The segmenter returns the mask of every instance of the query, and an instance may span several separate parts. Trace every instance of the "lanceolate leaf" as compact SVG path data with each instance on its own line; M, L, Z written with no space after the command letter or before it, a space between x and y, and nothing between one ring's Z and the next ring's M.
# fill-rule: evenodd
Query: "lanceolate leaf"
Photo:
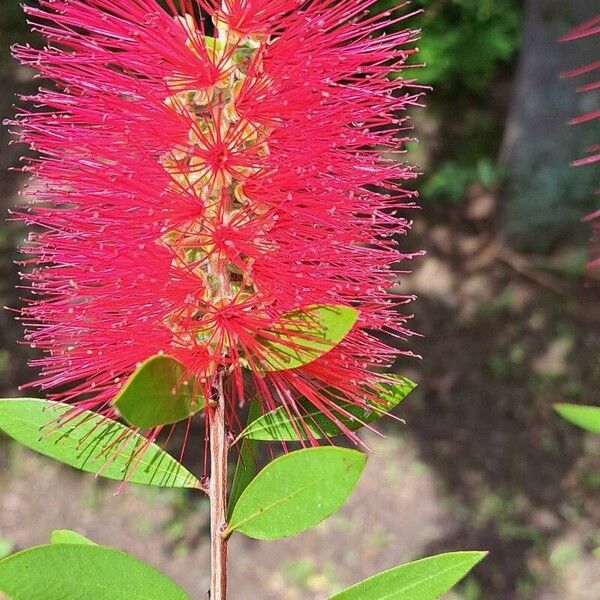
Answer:
M402 376L395 376L397 383L382 386L381 402L372 405L371 410L345 402L338 402L339 410L334 407L328 407L339 421L338 424L307 401L301 402L300 415L292 414L283 406L267 413L254 421L245 428L239 436L241 438L268 441L295 441L309 438L309 432L314 439L326 437L332 437L343 433L340 422L350 430L355 430L366 424L372 423L391 410L415 388L416 384Z
M590 432L600 434L600 406L579 405L562 403L554 405L555 410L566 420Z
M381 400L381 405L386 407L387 412L391 411L396 406L411 392L417 387L417 384L408 378L398 374L387 374L386 376L396 381L392 383L385 382L381 384L382 389Z
M51 535L51 544L74 544L95 545L95 543L90 540L82 535L74 531L64 529L66 530L54 530Z
M242 441L239 447L239 454L230 494L229 493L228 516L230 517L237 501L242 493L256 474L256 467L258 448L258 441L248 439ZM256 401L252 401L250 404L247 423L252 424L260 414L260 404Z
M377 574L333 596L328 600L435 600L447 592L457 583L478 563L486 556L487 552L469 551L442 554L426 558L405 564Z
M317 524L342 506L357 482L366 462L366 455L356 451L332 446L299 450L286 454L269 463L250 483L241 495L234 508L227 531L228 534L236 530L254 539L276 539L296 534Z
M313 361L329 351L343 340L353 327L358 317L358 311L353 308L341 305L313 305L300 310L293 311L283 316L280 323L271 330L263 332L262 343L267 352L260 362L265 371L275 371L296 368Z
M186 380L186 371L184 366L172 357L165 355L156 355L147 360L139 366L113 401L121 416L130 424L145 429L175 423L186 419L201 410L205 404L204 398L200 396L192 381Z
M11 600L178 600L190 600L188 595L166 576L135 558L116 550L91 544L78 543L37 546L18 553L0 561L0 591L8 595Z
M67 416L72 407L64 404L36 399L23 398L19 399L0 399L0 429L21 443L45 455L84 471L96 473L106 478L162 487L201 488L200 482L177 461L154 444L148 444L147 440L122 424L89 411L85 411L74 417Z

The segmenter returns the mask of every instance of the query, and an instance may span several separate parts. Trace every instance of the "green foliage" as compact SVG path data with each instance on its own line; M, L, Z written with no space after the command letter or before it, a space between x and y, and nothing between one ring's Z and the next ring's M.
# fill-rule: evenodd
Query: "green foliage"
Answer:
M600 434L600 407L562 403L554 405L555 410L566 420L580 427L585 430L593 433Z
M96 473L107 478L163 487L201 488L200 482L173 458L154 444L149 444L147 440L122 424L89 411L84 411L74 416L67 415L74 408L64 404L36 399L22 398L18 399L0 399L0 429L21 443L36 451L80 470Z
M341 507L355 486L366 463L366 455L358 451L330 446L305 449L285 454L268 464L250 483L241 495L234 508L226 534L237 531L255 539L277 539L293 535L316 525Z
M487 552L455 552L437 555L412 562L396 567L373 576L333 596L329 600L435 600L444 594L463 578L471 569L485 557Z
M72 544L95 545L95 543L90 540L82 535L74 531L65 529L63 530L54 530L51 535L51 544Z
M27 26L25 16L21 8L21 3L26 4L31 4L34 0L3 0L0 3L0 67L3 67L5 63L9 60L9 47L14 43L22 43L34 41L34 36Z
M414 0L410 8L424 8L423 16L419 18L422 34L416 61L427 65L419 74L419 81L442 88L447 92L460 89L472 92L480 90L488 85L499 64L508 62L518 49L520 42L521 0L506 0L502 2L495 0ZM388 7L397 5L396 0L387 0L379 4Z
M239 497L254 477L256 473L256 464L258 456L258 441L251 439L243 439L240 445L238 459L229 496L228 509L228 516L230 517ZM260 416L261 407L257 401L253 401L250 405L247 423L247 427L251 426L254 421Z
M249 439L268 441L290 441L305 440L310 438L319 439L325 437L333 437L343 433L340 424L351 430L356 430L366 424L375 422L382 416L393 409L401 401L417 386L414 382L397 375L398 383L392 385L387 383L382 391L382 398L380 403L371 405L368 409L345 402L336 403L340 409L330 408L337 421L329 419L323 412L306 401L300 401L299 415L294 413L282 406L256 419L243 430L239 437Z
M0 538L0 560L4 558L12 553L14 548L14 544L10 541L6 539Z
M205 398L196 396L194 382L186 380L186 368L172 357L165 355L156 355L143 362L130 377L113 402L122 417L131 425L145 429L176 423L190 417L201 410L205 405Z
M429 8L423 23L424 37L421 46L421 58L427 66L423 74L423 81L435 84L452 82L472 90L480 89L489 83L498 62L507 61L519 47L520 39L520 8L517 0L506 0L500 3L495 0L452 0L438 3L419 2Z
M489 158L481 158L472 164L469 160L449 160L442 163L439 168L435 170L422 186L422 193L425 198L445 198L455 202L462 200L467 189L472 183L478 183L487 188L491 188L497 183L499 176L498 169L495 163Z
M358 311L350 307L338 305L315 305L288 313L282 317L281 322L270 331L264 331L261 341L267 352L266 356L262 357L262 367L267 371L276 371L296 368L313 361L329 351L343 340L353 327L358 317Z
M422 197L427 201L458 202L464 197L465 190L473 183L479 183L488 188L494 185L498 179L496 160L503 135L504 121L508 94L495 92L506 85L510 66L515 59L519 48L523 0L516 0L414 0L406 10L423 9L423 14L397 24L397 28L409 26L422 29L418 43L419 51L411 60L412 64L427 64L423 68L401 71L397 75L407 78L416 78L418 82L431 85L433 89L426 94L427 113L415 115L417 132L430 132L434 139L425 157L417 155L419 151L411 146L409 160L423 167L426 176L419 185ZM379 0L377 8L390 8L399 4L394 0Z
M0 591L6 594L13 600L80 600L84 599L105 600L189 600L187 594L167 577L144 563L120 551L92 544L53 544L34 547L18 553L0 561Z

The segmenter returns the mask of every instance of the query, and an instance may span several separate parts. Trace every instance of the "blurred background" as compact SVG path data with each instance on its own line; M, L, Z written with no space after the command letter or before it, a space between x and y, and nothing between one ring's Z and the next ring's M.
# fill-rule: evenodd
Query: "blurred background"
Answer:
M374 454L348 506L314 530L288 540L266 544L235 537L231 548L232 600L320 599L348 584L395 564L446 550L488 549L491 555L449 598L460 600L597 600L600 596L600 560L591 554L600 543L600 441L563 422L551 409L554 402L598 403L600 384L600 278L585 270L591 228L580 217L599 207L593 189L600 179L597 168L569 168L569 163L600 138L597 124L566 127L569 118L598 106L598 92L577 96L575 81L560 79L560 73L598 58L597 37L559 45L556 38L593 15L599 6L592 0L415 0L412 5L427 10L410 23L423 28L420 59L428 66L410 74L433 86L426 108L413 116L418 143L410 144L409 159L420 166L421 211L415 211L414 233L404 242L407 250L427 249L427 256L414 262L414 274L402 277L398 290L417 293L412 327L424 336L410 340L410 347L424 358L401 361L395 369L419 382L419 388L397 410L407 425L390 422L381 426L388 440L364 435ZM207 505L204 499L181 492L148 490L131 485L115 497L115 484L83 476L0 438L0 556L45 540L52 528L74 528L106 545L118 546L163 569L197 597L208 587ZM9 44L36 41L27 31L17 0L0 0L0 114L10 116L15 94L36 89L30 74L9 57ZM21 333L10 312L0 311L0 396L18 395L17 386L32 376L26 365L29 349L18 344ZM0 224L0 305L18 306L16 248L25 235L17 223ZM0 215L17 203L22 177L8 168L17 165L23 148L8 145L9 133L0 129ZM194 468L202 457L190 448L188 459ZM386 8L399 2L390 0L378 3Z

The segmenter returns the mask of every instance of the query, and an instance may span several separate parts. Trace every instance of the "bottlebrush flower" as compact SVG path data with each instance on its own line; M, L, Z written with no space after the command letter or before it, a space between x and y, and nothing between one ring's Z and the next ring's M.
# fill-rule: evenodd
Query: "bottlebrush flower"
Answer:
M12 123L38 155L24 168L35 176L27 192L34 200L21 216L33 229L26 247L26 277L32 296L22 311L27 341L46 353L32 364L41 370L35 384L55 398L112 414L111 400L139 363L160 352L176 357L208 397L218 372L227 372L228 424L235 427L235 407L257 392L264 411L283 405L292 413L300 411L299 396L327 414L339 397L361 406L376 398L385 376L375 373L407 352L387 343L411 335L398 308L410 299L389 292L397 277L394 266L412 255L402 251L399 239L411 225L398 211L413 204L414 194L401 186L416 173L400 162L405 140L405 110L418 104L422 90L411 81L388 77L403 68L417 31L383 32L403 19L396 9L376 16L368 12L376 0L196 0L167 0L167 11L154 0L41 0L38 7L24 7L31 21L48 42L45 48L16 47L15 56L54 84L42 87ZM349 305L359 310L358 322L341 344L310 363L291 369L264 369L268 333L281 326L283 316L316 305Z

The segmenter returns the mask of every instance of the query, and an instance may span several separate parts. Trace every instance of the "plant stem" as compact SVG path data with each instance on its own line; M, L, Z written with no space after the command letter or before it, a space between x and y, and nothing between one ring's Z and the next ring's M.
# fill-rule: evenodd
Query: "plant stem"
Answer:
M223 535L226 528L228 444L225 416L225 400L223 390L224 373L218 373L214 401L209 414L211 467L209 488L210 508L211 554L211 575L210 600L226 600L227 594L227 541Z

